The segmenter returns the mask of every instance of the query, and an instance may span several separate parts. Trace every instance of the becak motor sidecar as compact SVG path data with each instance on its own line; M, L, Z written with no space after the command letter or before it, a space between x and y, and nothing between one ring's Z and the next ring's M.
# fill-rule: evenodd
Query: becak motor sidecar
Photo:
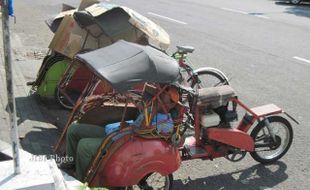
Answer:
M136 186L141 189L155 188L162 189L172 189L172 174L180 167L181 161L196 159L211 160L224 157L233 162L242 160L248 151L255 160L264 164L275 162L286 154L292 144L293 136L293 130L291 125L284 115L295 121L293 118L276 105L272 104L250 108L240 101L232 87L226 85L195 90L181 85L180 67L176 60L149 46L143 46L123 41L119 41L113 45L84 54L79 54L75 57L93 72L97 77L106 82L114 90L101 96L101 102L81 114L77 121L87 123L94 122L98 125L104 126L117 120L121 122L120 127L103 139L97 151L84 174L83 182L88 182L93 187L125 188ZM141 125L128 125L125 121L136 118L139 113L138 108L142 106L143 120ZM56 152L63 153L65 143L66 127L56 148ZM171 107L162 96L168 93L170 89L175 89L177 96L169 94L170 99L177 99ZM210 113L215 113L219 119L216 124L210 125L206 122L209 118ZM165 120L157 122L158 107L167 116ZM187 135L186 130L190 125L194 125L194 135ZM240 120L238 116L237 108L243 108L246 112ZM143 83L144 87L142 91L135 89L135 85ZM159 187L152 183L155 178L161 182ZM173 124L166 131L162 130L168 123ZM124 46L122 54L118 54L119 48ZM104 111L95 113L97 108L103 108ZM119 110L117 114L112 109ZM258 124L252 128L255 123Z
M104 139L85 174L84 181L89 183L93 187L105 186L110 188L117 187L128 187L138 184L138 186L146 186L148 179L155 175L163 176L163 186L170 188L172 184L172 179L171 174L179 168L181 161L181 156L178 147L170 140L175 133L179 131L180 124L183 120L183 113L186 109L176 103L173 107L173 113L170 113L172 110L165 102L161 96L169 91L170 85L176 84L180 76L180 71L178 63L171 57L149 46L143 46L123 41L119 41L113 45L90 52L82 54L78 54L75 58L95 73L102 81L106 81L113 89L113 91L105 94L100 105L89 110L78 119L77 122L91 123L102 126L117 120L123 122L136 118L138 113L137 104L142 105L144 118L141 126L121 125L120 129L110 134ZM64 149L65 143L64 137L68 129L65 129L55 151L61 154ZM159 121L157 110L161 110L167 117ZM150 83L141 90L135 88L136 84L141 84ZM169 121L171 127L168 131L164 129L165 120ZM120 45L123 49L122 54L118 54ZM173 98L178 102L179 96ZM109 57L105 56L107 54L111 55ZM100 112L95 112L102 108Z
M78 53L92 50L107 46L121 39L131 42L146 44L149 39L160 48L165 49L169 46L170 42L169 35L159 26L150 20L133 10L126 7L105 3L99 3L93 0L93 3L83 6L78 9L72 9L64 11L52 19L48 24L52 31L56 32L49 46L50 50L44 59L38 73L35 81L27 83L32 86L32 91L43 97L48 97L55 96L56 100L64 107L71 109L88 82L91 76L91 72L84 67L80 67L74 63L71 63L72 58ZM60 88L58 85L62 78ZM82 1L81 5L86 3ZM66 72L66 76L62 77Z

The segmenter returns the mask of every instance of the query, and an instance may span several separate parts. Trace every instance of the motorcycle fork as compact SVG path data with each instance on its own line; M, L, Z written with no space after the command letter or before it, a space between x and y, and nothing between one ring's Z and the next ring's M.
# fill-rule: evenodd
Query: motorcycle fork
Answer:
M274 133L270 125L270 123L268 119L269 118L263 118L263 120L262 120L265 124L269 134L271 137L274 143L275 141L276 143L276 138ZM266 130L264 128L263 130L264 134L266 134Z

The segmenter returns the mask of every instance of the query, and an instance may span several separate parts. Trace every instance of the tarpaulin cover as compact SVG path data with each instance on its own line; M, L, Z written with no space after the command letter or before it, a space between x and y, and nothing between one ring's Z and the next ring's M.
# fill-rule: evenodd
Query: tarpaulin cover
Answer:
M113 87L115 89L121 92L129 90L137 83L146 82L150 82L170 84L176 82L180 76L179 66L176 60L167 55L162 52L157 50L152 47L139 45L121 40L112 45L92 51L91 52L77 55L76 59L83 63L95 72L101 79L109 82Z
M150 20L136 12L126 7L105 3L96 3L92 0L92 5L84 9L73 9L67 6L62 10L65 10L55 17L47 21L46 21L51 30L55 33L54 37L49 46L49 48L68 57L73 58L74 55L84 49L96 49L107 46L121 39L132 42L140 43L139 40L144 40L140 37L145 36L153 44L165 50L170 44L170 39L168 34L159 26Z

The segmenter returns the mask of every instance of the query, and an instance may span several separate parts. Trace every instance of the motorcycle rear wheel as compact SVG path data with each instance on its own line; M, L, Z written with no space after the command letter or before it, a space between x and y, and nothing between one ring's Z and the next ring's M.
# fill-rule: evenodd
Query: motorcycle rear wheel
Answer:
M274 133L276 138L276 142L272 143L272 138L269 133L264 121L259 122L255 127L251 133L251 136L253 139L256 147L254 151L250 153L254 160L263 164L269 164L274 162L278 160L284 156L287 152L292 144L293 136L293 131L291 126L289 122L285 118L278 116L271 116L265 119L269 119L270 126ZM258 148L257 146L262 143L269 144L269 146L262 147ZM283 134L280 133L282 129Z

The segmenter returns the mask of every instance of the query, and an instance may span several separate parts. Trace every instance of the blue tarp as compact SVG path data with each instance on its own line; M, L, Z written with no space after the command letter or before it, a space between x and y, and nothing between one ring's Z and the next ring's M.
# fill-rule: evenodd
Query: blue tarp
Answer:
M13 0L8 0L8 12L9 16L13 16L14 15L13 4Z

